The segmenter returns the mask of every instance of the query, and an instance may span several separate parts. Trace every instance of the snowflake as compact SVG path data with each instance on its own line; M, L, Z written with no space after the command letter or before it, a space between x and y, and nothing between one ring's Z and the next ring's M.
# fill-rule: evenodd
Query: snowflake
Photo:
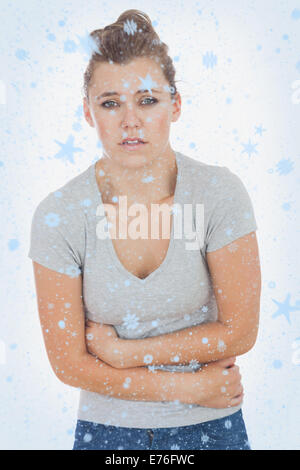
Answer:
M134 35L137 30L137 25L134 20L127 20L124 24L124 31L129 35Z
M151 75L148 73L145 79L141 77L139 77L142 83L141 84L142 88L149 91L150 94L152 94L152 88L153 88L159 85L154 81L152 79Z
M219 340L217 349L219 350L217 351L224 352L226 349L226 344L223 342L225 341Z
M251 157L251 154L254 153L258 153L255 147L259 144L257 144L251 143L251 142L249 138L248 143L244 143L240 144L244 147L244 151L243 149L242 153L248 153L248 156Z
M260 126L256 126L255 129L256 129L255 134L263 135L262 134L263 132L267 130L263 128L261 124Z
M88 433L86 433L83 438L83 441L87 443L91 442L92 438L92 434Z
M60 223L60 218L58 214L57 213L53 213L49 212L44 218L46 224L50 227L55 227L59 225Z
M232 425L232 423L230 419L227 419L224 424L224 425L226 429L231 429Z
M124 382L123 385L124 388L129 388L131 380L131 379L130 377L126 377Z
M286 175L290 173L293 169L294 162L289 159L282 159L277 163L277 167L276 171L281 175Z
M146 364L150 364L153 360L153 356L149 354L148 354L144 356L144 363Z
M207 68L213 68L217 63L217 56L213 54L212 50L211 52L206 52L205 56L204 54L202 59L203 65Z
M62 320L58 322L59 327L60 329L64 329L65 327L65 322Z
M137 327L139 323L138 317L134 314L127 314L123 319L123 326L129 329L133 329L137 328Z
M294 9L291 14L291 16L293 20L297 20L300 19L300 10L298 9Z
M82 202L81 200L81 205L87 207L89 207L92 203L92 201L88 198L84 199Z
M193 359L189 362L190 367L193 369L197 369L200 365L200 364L197 360Z
M179 362L179 356L177 355L172 358L171 359L172 362Z
M66 274L70 276L72 278L78 277L81 273L81 271L78 267L71 265L66 268L65 273Z
M74 142L74 136L70 134L66 143L59 142L58 140L54 139L54 140L61 148L59 152L54 155L54 158L61 159L63 159L63 161L68 161L68 160L73 164L75 163L73 154L76 152L83 152L83 149L79 148L73 146Z
M204 444L208 442L209 440L209 436L206 434L202 434L201 439L202 443Z
M153 181L154 180L153 176L150 175L150 176L143 178L142 181L144 183L148 183Z
M179 450L180 448L177 444L173 444L171 447L171 450Z
M298 311L300 310L300 306L298 301L297 300L294 306L290 305L290 299L291 295L292 294L288 293L283 303L281 303L272 298L272 300L278 307L277 311L272 315L272 318L279 317L277 316L284 315L289 323L291 323L290 318L290 313L293 311Z
M98 38L92 38L87 31L84 36L77 36L79 40L79 46L81 51L89 56L93 54L94 52L100 55L102 55L102 54L99 48L100 44L100 39Z
M230 227L228 227L225 231L226 235L229 237L232 235L233 231L234 230Z

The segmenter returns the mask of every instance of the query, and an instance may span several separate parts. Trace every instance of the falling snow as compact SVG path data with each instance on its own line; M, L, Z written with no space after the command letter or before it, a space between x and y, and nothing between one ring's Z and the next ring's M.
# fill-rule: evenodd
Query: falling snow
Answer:
M58 325L60 329L65 329L65 325L66 326L64 321L62 320L58 322Z

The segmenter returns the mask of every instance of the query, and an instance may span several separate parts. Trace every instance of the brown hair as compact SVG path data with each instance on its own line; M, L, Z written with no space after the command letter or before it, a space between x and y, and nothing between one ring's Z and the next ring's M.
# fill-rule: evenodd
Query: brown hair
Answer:
M151 21L148 15L141 11L133 9L129 9L122 13L115 22L101 29L94 30L89 36L93 41L95 46L84 75L84 80L83 91L88 103L89 99L88 92L89 86L94 70L98 63L109 62L109 63L126 64L135 59L141 57L147 57L152 59L159 63L162 69L164 75L169 84L171 96L172 98L177 92L175 81L175 70L172 60L168 54L168 46L160 40L152 25Z

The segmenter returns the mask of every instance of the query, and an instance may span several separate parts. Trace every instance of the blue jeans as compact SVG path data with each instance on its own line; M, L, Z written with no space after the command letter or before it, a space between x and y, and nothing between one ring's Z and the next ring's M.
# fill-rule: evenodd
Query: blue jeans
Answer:
M148 428L133 428L123 427L94 423L87 421L77 420L73 450L251 450L241 409L236 412L226 417L192 425L176 427L158 428L146 429Z

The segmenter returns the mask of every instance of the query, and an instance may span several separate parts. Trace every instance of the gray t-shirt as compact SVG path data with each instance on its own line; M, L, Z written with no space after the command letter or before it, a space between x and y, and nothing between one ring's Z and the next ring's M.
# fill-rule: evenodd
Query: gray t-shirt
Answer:
M100 239L95 231L99 220L107 222L106 216L97 216L97 207L103 203L96 179L94 162L83 172L43 199L36 208L32 221L30 249L28 255L31 259L50 269L73 276L83 273L83 295L85 314L90 320L113 325L120 337L130 339L161 335L202 323L216 321L218 316L217 305L204 252L214 251L257 229L253 208L247 191L240 178L225 167L206 164L175 151L178 172L173 205L193 204L193 230L196 231L194 206L202 203L204 207L204 244L196 250L186 249L186 242L192 241L186 237L174 238L174 222L172 226L170 242L166 257L158 268L145 278L141 279L127 271L117 256L110 238ZM184 426L229 416L241 408L241 404L235 407L218 409L174 402L149 402L119 399L81 389L78 413L78 419L117 426L145 428ZM179 364L160 366L166 370L177 370L187 374L201 366L193 360L188 366Z

